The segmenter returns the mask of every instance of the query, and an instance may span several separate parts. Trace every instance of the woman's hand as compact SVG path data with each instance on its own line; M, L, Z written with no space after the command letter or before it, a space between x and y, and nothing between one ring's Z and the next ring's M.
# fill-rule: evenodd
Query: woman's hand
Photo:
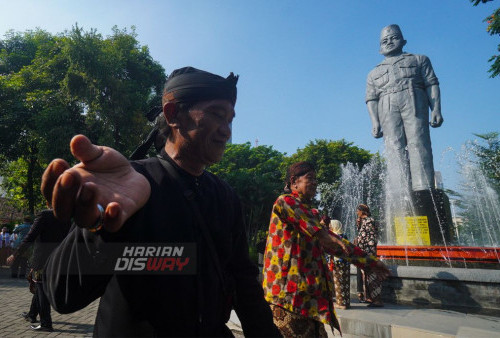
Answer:
M341 248L341 249L345 256L350 256L352 253L352 247L348 246L341 238L334 236L332 236L330 235L335 245L336 245Z
M352 253L352 248L347 244L339 237L334 235L323 229L320 229L316 234L319 240L321 246L328 252L336 256L350 256Z

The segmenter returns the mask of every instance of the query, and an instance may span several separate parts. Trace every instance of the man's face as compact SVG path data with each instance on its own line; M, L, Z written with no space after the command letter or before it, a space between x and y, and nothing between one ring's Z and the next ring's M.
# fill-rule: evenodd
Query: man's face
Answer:
M3 226L2 231L4 234L7 230L7 228L5 227L4 228Z
M224 100L212 100L199 102L190 108L189 113L182 113L178 114L178 118L180 125L179 132L182 137L180 147L185 155L206 166L219 162L222 158L225 149L226 143L231 136L231 131L230 126L235 115L234 106L230 101Z
M400 54L406 42L400 33L394 30L386 30L382 35L380 41L380 53L385 56L392 56Z

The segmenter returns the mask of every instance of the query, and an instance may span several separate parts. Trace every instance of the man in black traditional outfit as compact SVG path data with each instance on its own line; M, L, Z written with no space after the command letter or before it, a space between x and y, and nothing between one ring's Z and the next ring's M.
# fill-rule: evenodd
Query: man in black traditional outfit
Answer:
M112 148L94 145L83 135L74 136L70 144L73 155L82 162L72 168L62 159L53 160L44 174L42 188L44 194L52 196L55 215L63 220L73 217L75 224L71 232L50 258L44 275L46 292L54 308L61 313L75 312L101 296L94 331L94 336L232 336L231 331L226 326L231 308L234 308L241 322L245 336L279 336L257 280L258 271L255 265L250 261L239 200L232 188L212 174L204 170L206 166L220 161L231 133L230 126L235 114L237 76L232 74L224 78L189 66L174 71L167 80L163 96L163 113L167 127L152 133L143 150L161 136L167 141L158 157L131 162ZM194 274L163 274L142 272L138 274L117 273L117 251L111 249L123 242L130 247L144 243L155 243L159 246L165 243L193 243L196 248L196 265Z
M17 257L23 256L30 246L34 245L32 259L30 264L32 277L35 282L36 290L33 296L29 312L21 314L24 318L32 323L36 323L36 317L40 315L40 325L32 325L31 329L38 331L52 332L53 330L50 304L43 289L42 276L44 267L48 258L57 245L65 238L71 226L70 222L63 222L55 218L51 209L47 209L40 212L36 217L34 222L29 231L19 246L13 254L7 258L7 264L9 265L13 263Z

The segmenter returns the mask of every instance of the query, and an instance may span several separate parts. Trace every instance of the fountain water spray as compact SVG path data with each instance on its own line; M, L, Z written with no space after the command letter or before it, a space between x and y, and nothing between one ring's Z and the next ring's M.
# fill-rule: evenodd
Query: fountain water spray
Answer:
M336 186L325 184L319 186L321 197L328 196L328 205L322 204L333 217L339 219L344 226L346 235L352 240L356 235L356 210L358 205L363 203L369 206L375 219L380 222L380 234L379 245L394 246L404 249L406 265L408 265L408 250L416 251L420 248L434 248L425 239L427 234L421 232L421 227L416 226L415 217L418 213L411 190L407 183L407 169L402 165L388 170L384 160L375 155L370 162L361 168L357 165L350 163L341 166L341 180ZM464 218L464 223L454 227L454 233L459 233L452 244L441 226L441 221L437 215L443 245L435 250L435 255L441 256L441 260L451 267L451 258L459 260L457 251L466 250L472 252L480 247L500 247L500 200L498 194L490 185L487 178L478 166L475 153L474 143L468 143L457 157L463 179L461 201L454 200L452 206L455 220L460 213ZM441 201L435 199L431 190L432 209L437 214ZM493 248L494 253L488 252L489 260L497 260L500 264L500 252ZM458 245L450 248L451 244Z

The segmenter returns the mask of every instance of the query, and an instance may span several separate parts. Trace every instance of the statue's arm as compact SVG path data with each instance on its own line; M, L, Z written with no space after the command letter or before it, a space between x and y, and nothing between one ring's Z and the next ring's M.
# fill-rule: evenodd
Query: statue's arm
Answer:
M429 101L429 105L431 110L431 117L430 126L434 128L440 127L444 120L441 113L441 103L440 90L439 85L435 84L428 87L426 89Z
M380 123L378 111L378 101L374 100L371 100L366 102L372 124L372 134L375 138L379 138L383 136L383 134Z
M444 121L441 112L441 100L440 93L439 82L434 72L431 62L429 58L423 55L419 55L421 67L421 74L424 80L425 85L429 103L429 106L431 110L431 116L430 125L435 128L441 126Z
M372 124L372 134L375 138L379 138L383 136L383 134L380 123L378 108L378 101L379 95L374 84L372 79L372 75L373 71L368 74L366 85L366 95L365 99L369 113Z

